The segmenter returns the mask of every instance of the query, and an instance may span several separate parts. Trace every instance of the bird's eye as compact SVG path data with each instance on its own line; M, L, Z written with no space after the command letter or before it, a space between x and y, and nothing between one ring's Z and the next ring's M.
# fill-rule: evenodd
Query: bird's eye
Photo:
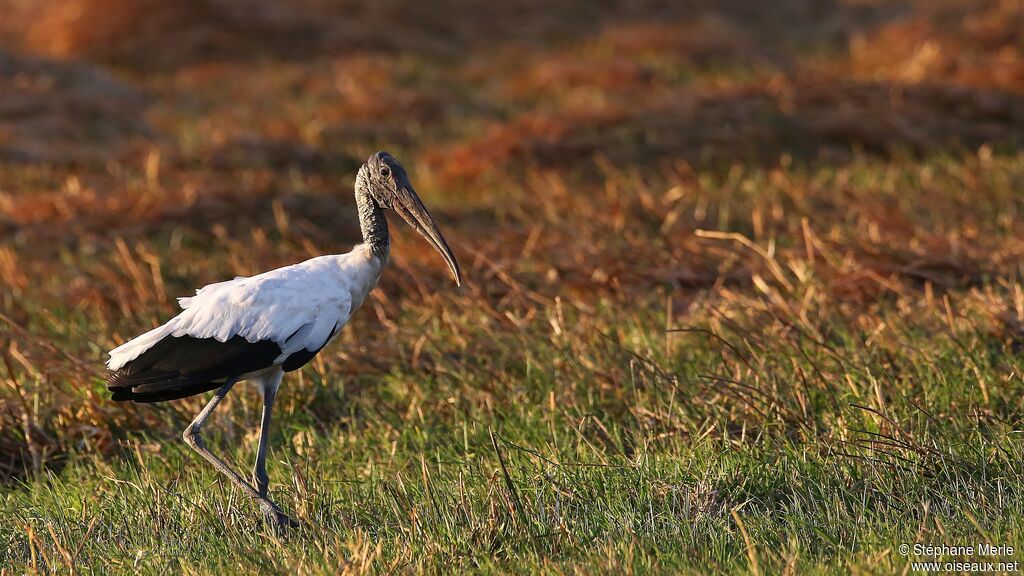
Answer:
M384 166L380 168L379 173L382 177L386 177L390 175L390 169L386 166Z

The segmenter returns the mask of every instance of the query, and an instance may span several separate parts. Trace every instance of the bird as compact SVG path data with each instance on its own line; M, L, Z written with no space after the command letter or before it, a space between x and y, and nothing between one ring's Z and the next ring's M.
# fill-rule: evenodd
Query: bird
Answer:
M107 385L113 401L143 403L171 401L214 391L213 396L181 435L188 445L257 504L266 521L279 531L300 526L268 497L269 481L266 464L273 406L284 375L307 364L335 337L375 287L390 257L390 235L385 210L394 210L439 252L459 287L463 278L455 256L410 182L406 170L391 154L381 151L371 155L356 173L354 192L363 241L346 254L321 256L249 277L240 277L199 288L194 296L178 298L181 312L163 324L109 351ZM256 457L250 482L207 448L201 433L205 422L239 381L253 382L262 393L263 403Z

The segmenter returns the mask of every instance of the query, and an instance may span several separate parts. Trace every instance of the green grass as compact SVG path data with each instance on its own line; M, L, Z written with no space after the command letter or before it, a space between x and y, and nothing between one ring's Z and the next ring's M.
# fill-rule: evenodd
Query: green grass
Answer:
M2 561L12 572L61 570L73 563L80 572L110 569L148 573L244 571L331 573L344 568L447 573L454 569L523 573L568 571L826 573L836 570L875 573L900 572L907 562L895 548L901 543L986 543L1022 546L1024 472L1020 463L1021 368L1019 356L990 337L970 331L943 334L941 318L917 318L918 330L893 315L868 346L865 333L835 324L824 343L777 322L761 327L772 335L737 328L712 339L702 332L667 335L655 300L627 311L608 301L591 311L529 322L519 329L495 331L493 322L468 309L451 327L428 321L421 351L400 353L376 374L342 378L308 369L283 389L271 457L272 496L301 519L305 527L280 539L258 525L256 509L164 430L183 429L191 414L183 408L139 406L137 410L155 412L160 431L124 430L117 434L129 442L107 459L95 456L83 437L81 454L70 456L63 469L3 490ZM258 397L242 386L213 420L213 445L244 470L253 457Z

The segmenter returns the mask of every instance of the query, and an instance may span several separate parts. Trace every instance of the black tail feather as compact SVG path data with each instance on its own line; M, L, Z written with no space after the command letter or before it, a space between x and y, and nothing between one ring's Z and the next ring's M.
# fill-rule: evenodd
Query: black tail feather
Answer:
M220 386L223 382L212 382L204 378L194 378L179 373L157 372L145 372L134 376L130 375L124 370L118 370L108 375L108 390L112 392L112 401L131 401L141 403L148 403L179 399L206 392Z
M174 400L210 391L222 385L224 381L271 366L281 353L280 347L272 341L249 342L238 335L223 343L211 338L178 337L170 336L160 341L120 369L110 373L107 382L113 400L146 403Z
M112 401L132 401L138 403L151 403L181 399L213 390L221 386L223 382L196 381L183 383L174 387L169 386L158 390L148 392L142 391L138 388L134 389L130 386L122 387L108 386L108 390L112 392Z

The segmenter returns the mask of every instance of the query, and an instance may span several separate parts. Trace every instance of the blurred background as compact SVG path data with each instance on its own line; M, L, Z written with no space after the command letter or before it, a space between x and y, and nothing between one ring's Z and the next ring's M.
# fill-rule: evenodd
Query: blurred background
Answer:
M3 64L2 157L5 162L81 163L118 160L157 149L165 167L195 161L224 170L297 168L305 173L344 169L374 146L396 147L439 177L474 177L527 164L557 170L591 167L597 153L613 164L651 168L686 163L703 167L755 160L771 164L784 157L813 162L841 162L855 149L883 155L898 149L929 153L958 143L972 150L985 143L1014 142L1021 129L1023 11L1017 0L787 0L771 4L734 1L583 1L474 3L448 0L429 6L400 0L373 2L314 0L189 0L173 3L145 0L2 0L0 30Z
M110 405L99 381L104 350L174 314L176 298L203 284L347 249L359 239L352 194L354 171L371 152L384 148L402 160L468 273L468 287L454 292L438 257L403 227L395 226L394 266L345 339L315 370L372 381L411 357L407 369L441 376L452 363L475 374L502 375L539 333L566 330L563 314L576 314L580 347L635 320L661 342L666 325L746 321L764 336L793 323L813 333L834 322L869 334L882 306L924 323L923 305L945 323L950 310L973 310L984 331L1016 339L1020 332L1021 193L1024 126L1024 10L1019 0L568 0L494 2L383 0L0 0L0 340L8 385L0 394L0 468L11 474L56 463L73 449L109 453L119 436L146 424L172 429L183 417ZM613 384L623 368L602 354L569 348L564 355L597 354L587 378ZM436 400L413 389L394 397L397 404ZM761 416L725 399L734 422ZM331 420L327 403L291 408ZM427 326L442 327L425 345Z

